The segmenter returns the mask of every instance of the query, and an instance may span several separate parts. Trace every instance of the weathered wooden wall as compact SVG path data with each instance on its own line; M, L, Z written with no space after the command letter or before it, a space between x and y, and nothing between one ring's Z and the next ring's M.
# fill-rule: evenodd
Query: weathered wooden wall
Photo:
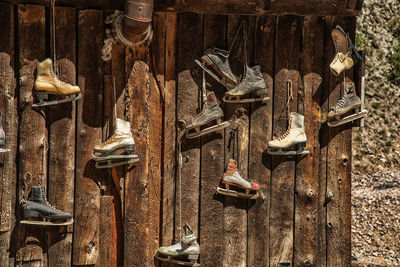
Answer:
M153 258L158 246L177 242L184 222L189 223L200 240L202 266L350 266L351 124L333 129L327 127L322 115L339 99L342 92L338 86L342 80L329 74L329 64L335 52L329 31L337 24L341 24L355 36L355 18L334 16L259 15L255 16L159 12L154 15L154 36L152 44L134 48L115 47L111 62L102 62L100 52L104 36L104 20L113 10L77 9L73 2L70 7L57 7L55 11L56 47L52 43L51 11L48 6L0 3L0 110L10 152L0 156L0 266L67 266L78 265L113 266L156 266ZM177 153L179 131L177 121L188 120L201 109L201 69L194 63L208 46L229 47L241 20L247 21L247 54L250 65L259 64L268 86L270 99L266 104L223 104L222 99L225 89L207 75L208 89L215 92L231 125L223 131L192 140L181 139L183 165L179 170ZM32 89L37 62L51 56L55 48L57 54L59 75L61 79L80 86L83 96L78 102L45 108L32 108ZM131 121L139 162L132 166L119 167L112 170L97 170L91 157L92 147L112 134L115 105L117 116ZM287 123L283 109L287 100L286 83L288 79L293 81L294 98L290 109L305 114L309 155L302 157L272 157L265 153L268 141L286 131ZM21 200L27 197L32 185L45 185L51 205L74 214L74 226L49 228L18 225L22 216ZM238 160L242 176L261 184L261 198L255 201L231 198L216 194L216 187L230 157ZM355 9L357 1L344 1L343 8ZM116 81L116 101L114 105L113 77ZM349 79L356 80L352 72L345 72Z

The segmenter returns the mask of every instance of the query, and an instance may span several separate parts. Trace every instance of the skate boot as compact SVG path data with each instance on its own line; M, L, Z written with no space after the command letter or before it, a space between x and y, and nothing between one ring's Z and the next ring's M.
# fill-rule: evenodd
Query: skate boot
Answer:
M130 122L117 118L116 121L116 125L114 133L107 141L101 144L94 147L93 157L96 162L96 168L108 168L122 165L126 164L130 164L139 160L138 156L134 152L134 140L130 128Z
M159 248L155 257L157 259L164 262L170 262L176 264L190 266L201 266L197 262L200 253L200 249L199 245L196 240L196 236L193 233L193 231L187 223L184 227L185 231L185 234L178 243L171 246L165 247L161 247Z
M11 151L9 150L11 149L4 148L5 146L5 133L3 129L1 121L3 120L1 120L2 116L2 114L0 111L0 153L7 152Z
M230 125L229 122L221 122L224 115L222 110L219 106L217 99L214 93L210 92L207 97L206 103L204 104L202 112L198 114L192 118L192 123L186 127L186 138L194 138L198 137L217 131L221 130ZM204 128L201 127L207 126L208 122L216 121L216 125Z
M59 80L54 73L51 59L49 58L37 64L37 76L35 82L35 89L34 93L36 98L39 102L32 105L33 107L38 106L45 106L58 104L77 100L81 98L80 88L64 82ZM47 100L48 95L55 95L62 98L56 100Z
M270 98L266 96L268 92L267 88L266 83L262 75L260 70L260 66L255 66L253 67L247 67L246 74L239 84L234 88L225 93L225 96L223 97L223 101L229 103L248 103L260 101L265 101Z
M68 213L58 210L49 204L46 198L45 193L43 186L33 186L30 197L23 206L24 212L24 217L28 219L20 222L23 224L46 225L52 225L56 226L69 225L73 223L72 215ZM41 220L44 218L46 220Z
M348 34L343 30L341 26L337 25L335 29L332 30L331 35L334 43L335 49L335 56L330 65L331 72L337 77L342 71L350 69L354 64L352 56L352 50L356 56L356 59L362 60L362 58L358 52L355 48Z
M217 187L217 191L218 193L230 196L237 197L245 198L254 199L258 197L259 185L251 182L242 178L238 171L237 167L237 163L234 159L230 159L226 170L220 184L221 187Z
M294 112L291 112L290 117L288 130L283 135L276 139L268 142L268 148L267 153L273 155L294 155L309 154L310 152L304 149L307 140L305 132L304 123L304 116ZM292 150L292 148L297 148L297 150Z
M359 119L363 118L368 113L367 110L361 110L361 102L360 98L356 95L355 90L355 86L353 82L345 84L344 92L342 97L334 107L332 107L327 116L328 118L328 126L333 127L341 125ZM342 118L342 115L354 110L356 113Z
M201 67L211 76L229 90L234 88L237 84L237 79L233 73L230 65L229 58L230 52L225 50L213 47L206 50L204 54L201 58L201 61L195 60L197 64Z

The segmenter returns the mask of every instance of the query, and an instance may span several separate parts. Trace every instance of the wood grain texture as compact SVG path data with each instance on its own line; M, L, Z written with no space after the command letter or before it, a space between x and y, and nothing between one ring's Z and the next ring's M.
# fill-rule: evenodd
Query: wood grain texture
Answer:
M100 171L94 167L95 164L91 154L93 150L94 145L101 143L102 139L102 89L103 85L102 76L102 61L100 55L103 39L103 12L94 10L81 10L78 14L78 84L81 89L82 95L82 99L78 100L77 115L77 149L76 153L75 210L74 238L73 251L73 264L78 265L83 265L96 264L99 250L99 227L100 205L100 189L98 184L100 180Z
M311 154L298 162L296 167L295 222L294 265L299 266L309 265L310 266L320 266L318 255L318 238L319 234L318 222L319 206L318 208L319 190L318 182L320 161L320 151L319 134L321 122L321 114L320 110L321 96L322 91L320 85L323 75L323 55L324 51L323 42L324 27L321 17L307 16L303 18L302 41L302 47L301 70L303 77L303 88L304 97L298 101L298 109L301 114L305 114L305 127L307 138L307 147Z
M247 206L248 202L246 199L224 196L224 238L225 242L224 265L229 266L246 266L247 237ZM225 116L230 122L230 126L225 129L225 167L227 166L229 159L233 159L237 160L239 172L243 178L253 179L254 183L258 180L248 176L248 155L249 139L248 135L249 131L250 104L225 104ZM242 16L228 16L228 24L227 41L230 48L242 20L246 21L247 46L243 48L243 35L239 34L237 43L232 48L230 56L243 64L244 49L246 49L247 59L247 64L251 65L253 57L254 39L254 32L255 18ZM249 201L250 205L254 204L254 201Z
M40 6L23 5L25 6L18 6L18 13L19 59L20 63L19 96L20 122L19 133L22 137L19 142L19 184L18 193L19 201L27 199L32 187L42 185L46 187L47 181L47 148L48 142L47 138L46 117L44 109L32 109L31 105L33 102L32 91L34 84L34 75L37 62L45 58L45 8ZM15 239L17 249L16 256L16 261L20 264L31 266L37 264L44 264L45 257L43 251L46 249L44 240L43 231L40 227L32 227L19 225L17 231L19 239ZM37 45L32 46L33 43Z
M189 14L181 14L179 18L178 41L178 81L177 120L182 120L190 123L191 117L197 114L202 109L199 101L201 81L201 70L193 60L201 57L203 51L201 46L203 33L203 15ZM199 206L200 160L200 139L187 139L183 137L181 146L182 150L182 157L183 161L181 171L181 182L182 194L180 195L178 189L177 190L175 222L175 240L179 240L185 222L189 224L194 231L195 234L198 238ZM182 221L180 222L180 215L179 204L180 200L182 204L181 215ZM179 179L177 179L176 187L179 188Z
M351 263L350 242L351 244L351 166L352 156L351 152L352 124L348 123L339 127L329 128L329 134L327 172L327 197L331 201L327 203L327 266L349 266ZM343 91L341 84L343 80L343 75L337 77L330 75L330 84L329 107L334 106L342 95ZM336 17L332 17L330 23L326 25L332 28L339 23L348 32L351 28L350 35L354 41L355 18ZM351 69L345 73L348 81L353 80L353 73ZM334 52L333 41L329 47Z
M174 231L175 207L176 203L175 199L176 195L175 196L176 152L176 96L177 98L176 89L176 68L177 38L178 15L171 13L172 14L167 13L165 20L165 41L166 45L165 50L165 79L164 98L163 135L163 168L162 172L163 176L162 193L162 226L161 231L162 237L161 241L162 246L171 245L174 240Z
M113 238L113 226L115 223L113 216L113 196L100 196L100 224L99 231L100 229L99 237L100 235L99 246L100 249L99 254L97 266L117 266L116 255L113 250L114 242L117 242Z
M124 266L150 266L153 257L151 249L155 240L149 237L154 238L154 234L153 229L150 229L149 205L151 192L153 190L149 167L149 162L150 158L148 146L149 142L149 128L150 120L149 113L150 107L149 103L150 99L150 82L148 48L144 45L137 47L127 48L126 57L127 90L128 98L128 119L131 123L131 127L135 141L135 152L139 157L139 162L135 163L135 167L130 167L126 176L125 192L124 241Z
M294 195L295 169L296 157L273 156L272 160L270 222L269 234L270 238L270 262L271 266L278 266L283 264L288 266L292 265L293 256L294 212ZM285 133L288 126L288 119L286 106L288 95L287 82L291 80L293 89L293 99L290 104L290 112L297 112L297 96L300 85L299 69L300 59L301 22L299 17L293 16L283 16L278 18L277 25L277 36L275 50L275 72L274 95L273 132L275 138Z
M218 185L220 178L224 170L224 130L212 133L201 138L202 145L201 148L201 185L200 194L201 198L200 203L200 219L201 263L206 266L223 266L224 245L223 228L223 197L215 192ZM220 15L204 15L203 50L213 46L221 48L225 48L226 38L226 16ZM218 99L222 100L225 89L211 77L205 74L207 83L211 85L207 88L208 92L213 91Z
M154 28L154 37L152 43L152 48L149 56L150 74L149 103L147 108L149 109L149 126L148 133L149 137L147 146L149 155L148 167L149 169L149 225L149 240L149 254L153 265L153 256L155 255L160 243L160 225L161 185L162 140L162 101L164 85L164 59L163 55L165 50L165 16L154 15L153 21L158 27Z
M0 252L0 261L6 266L14 264L15 256L9 249L13 236L12 236L15 225L15 220L16 188L17 178L16 163L18 124L16 85L14 57L14 37L15 33L14 24L14 8L11 4L0 3L0 24L3 25L2 34L0 41L0 98L2 117L1 123L5 132L6 138L6 147L12 150L0 157L0 191L0 208L1 212L0 219Z
M65 104L50 106L48 110L47 122L49 126L49 188L48 192L49 196L49 202L60 210L73 214L74 208L74 186L75 144L75 136L76 104L71 102ZM76 85L76 9L72 8L61 8L57 7L55 10L55 16L56 44L54 48L51 41L51 55L56 49L56 55L57 61L55 64L57 72L57 76L60 80ZM49 247L48 252L50 266L71 266L72 240L73 225L54 229L49 236ZM51 25L50 32L50 37L53 41L53 31Z
M271 140L272 132L273 87L274 67L273 57L274 51L276 18L272 16L257 17L255 32L255 40L254 63L260 65L265 81L266 81L270 99L266 104L254 103L251 107L252 111L250 125L250 133L249 137L250 141L249 156L249 173L252 178L257 180L260 185L260 198L254 205L249 206L248 215L248 237L247 260L247 266L267 266L269 262L269 220L270 198L271 168L271 163L270 159L265 152L267 140Z

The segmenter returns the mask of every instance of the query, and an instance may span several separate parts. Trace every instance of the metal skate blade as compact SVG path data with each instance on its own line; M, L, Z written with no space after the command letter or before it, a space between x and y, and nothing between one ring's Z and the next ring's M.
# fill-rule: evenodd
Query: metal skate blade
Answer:
M168 262L180 265L189 266L199 266L201 265L197 263L198 257L200 255L193 255L175 256L163 255L158 252L157 253L155 256L156 259L163 262Z
M0 148L0 153L3 153L8 152L12 149L3 148Z
M329 121L327 123L329 127L334 127L345 124L351 122L355 121L356 120L361 119L367 115L369 111L365 110L365 109L360 112L343 118L341 120Z
M199 137L207 134L221 130L229 126L231 124L227 121L225 122L221 122L223 123L212 126L200 131L201 132L190 132L191 128L186 131L186 138L191 139Z
M210 69L201 62L199 60L195 59L195 62L205 71L213 78L218 82L229 90L235 87L235 84L232 84L228 82L224 79L222 79L217 75Z
M67 221L58 221L60 222L54 221L43 221L25 220L21 220L20 222L21 224L34 225L51 226L65 226L70 225L74 223L74 221L75 220L71 219Z
M254 194L250 194L252 193L247 194L242 192L238 192L233 190L228 189L219 187L217 187L217 193L234 197L237 197L249 199L254 199L258 198L258 192L256 191L250 191L253 192L257 192Z
M98 155L94 154L97 152L93 152L92 155L95 161L102 161L112 159L119 159L131 158L135 158L139 157L135 154L134 155L133 149L127 152L131 152L129 153L125 154L123 153L127 151L124 149L120 149L122 150L117 150L115 154ZM119 152L121 153L118 153Z
M109 168L124 165L130 164L135 162L139 161L139 157L136 155L132 155L136 157L130 157L129 160L121 161L117 162L113 162L111 161L116 159L116 158L105 160L97 160L95 166L96 168L100 169L105 168ZM124 157L120 159L126 159L126 157Z
M81 98L83 94L79 93L78 94L67 95L64 99L54 100L42 100L38 103L36 103L32 104L32 107L38 107L54 105L59 104L75 101Z
M227 103L252 103L261 101L264 102L268 101L271 98L267 97L261 96L257 98L245 98L241 99L240 96L236 96L226 95L223 97L223 101Z
M291 156L301 155L310 154L310 151L308 150L304 150L301 148L297 150L286 151L279 149L281 150L272 150L269 148L268 150L267 148L267 153L271 155Z

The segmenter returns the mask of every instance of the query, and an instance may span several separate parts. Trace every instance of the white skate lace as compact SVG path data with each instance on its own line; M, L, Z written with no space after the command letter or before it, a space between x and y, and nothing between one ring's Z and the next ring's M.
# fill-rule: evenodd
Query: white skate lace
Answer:
M51 66L49 66L49 70L52 77L54 77L56 81L60 83L69 87L72 87L70 84L60 80L58 78L54 73L54 72Z
M337 110L344 105L345 102L347 97L347 94L343 95L342 97L334 107L332 107L332 110L336 111Z

